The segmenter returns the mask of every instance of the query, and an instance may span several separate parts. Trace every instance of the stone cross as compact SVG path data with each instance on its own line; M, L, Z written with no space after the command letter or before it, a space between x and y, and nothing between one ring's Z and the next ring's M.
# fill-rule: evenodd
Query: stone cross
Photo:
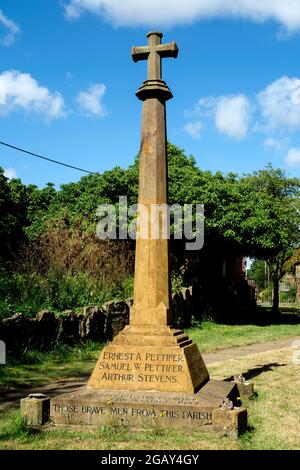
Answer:
M170 273L169 260L169 239L163 239L160 229L151 218L152 207L168 205L167 150L166 123L166 101L173 97L167 85L162 79L161 68L161 58L166 57L178 57L178 48L175 42L168 44L161 44L162 32L149 32L148 37L149 44L145 47L132 47L132 56L134 61L148 60L148 78L137 92L137 97L143 101L142 118L142 133L140 155L139 190L139 204L142 205L147 215L146 219L142 220L142 213L138 214L137 224L145 227L149 219L149 239L137 239L136 248L134 303L131 315L131 325L137 328L141 325L151 325L157 327L165 327L172 324ZM158 239L150 239L154 229L158 229L159 233Z
M162 74L161 59L170 57L177 58L178 54L178 48L175 42L168 44L161 44L162 33L158 32L151 32L147 34L148 40L148 46L136 47L134 46L132 49L132 56L135 63L142 60L148 60L148 80L162 80Z
M192 342L184 332L174 327L172 318L168 237L155 238L149 236L144 238L137 237L136 246L134 301L130 317L130 323L101 351L99 359L86 388L51 399L51 420L56 424L97 426L107 424L126 426L190 429L199 430L211 427L220 433L236 437L247 428L247 409L233 407L239 392L235 382L210 381L209 374L196 344ZM143 101L142 136L140 157L138 225L141 218L141 205L147 213L154 206L168 205L168 186L166 132L166 101L173 96L161 76L161 57L176 57L178 50L176 45L160 45L162 33L150 33L148 48L133 48L133 60L149 59L149 77L136 94ZM160 221L149 219L145 225L149 228L157 228L160 235Z
M137 236L136 246L134 293L134 301L130 316L130 324L114 338L112 342L104 348L88 384L91 389L131 390L153 390L165 392L184 392L193 393L201 388L209 379L209 375L196 344L192 342L184 332L173 327L172 298L171 292L169 239L163 232L164 219L168 222L168 212L161 212L158 218L152 219L152 208L167 208L168 198L167 146L166 125L166 101L173 97L166 83L161 78L161 59L165 57L177 57L178 49L175 43L161 45L162 33L152 32L148 34L149 43L147 47L132 47L133 61L148 60L148 78L139 89L136 95L143 102L142 113L142 133L139 163L139 188L137 225L147 229L147 236ZM152 237L152 228L157 236Z

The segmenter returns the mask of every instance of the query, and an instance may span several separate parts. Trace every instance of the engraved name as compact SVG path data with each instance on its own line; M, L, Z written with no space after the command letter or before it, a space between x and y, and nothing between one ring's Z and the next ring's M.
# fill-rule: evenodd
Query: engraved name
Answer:
M145 383L172 383L174 384L178 382L178 376L184 372L183 362L185 357L179 354L141 353L119 352L114 352L104 351L102 359L98 364L99 369L103 372L101 376L101 380L108 381L112 381Z

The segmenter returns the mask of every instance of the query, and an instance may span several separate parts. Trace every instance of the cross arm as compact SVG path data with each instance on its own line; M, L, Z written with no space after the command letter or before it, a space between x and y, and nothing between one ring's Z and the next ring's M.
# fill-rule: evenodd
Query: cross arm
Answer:
M164 44L158 45L156 50L162 58L169 58L167 57L177 58L179 50L176 43L177 42L173 42L169 44Z
M142 47L137 47L135 46L133 47L131 52L134 62L137 62L143 60L147 60L150 53L150 51L149 47L146 46Z

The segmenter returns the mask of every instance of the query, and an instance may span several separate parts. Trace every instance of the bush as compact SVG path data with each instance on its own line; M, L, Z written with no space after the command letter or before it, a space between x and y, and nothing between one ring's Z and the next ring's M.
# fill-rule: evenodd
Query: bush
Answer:
M291 286L289 291L287 292L280 292L280 302L287 303L295 303L296 301L296 295L297 289L296 284L295 284Z
M22 313L27 316L35 316L40 310L47 309L59 312L69 309L75 309L90 305L101 305L106 302L118 298L127 298L131 296L133 291L133 281L132 277L127 277L121 282L112 282L110 286L103 283L82 272L72 275L67 271L51 271L44 276L33 274L22 274L2 275L0 278L0 318L8 317L17 312Z
M262 291L261 291L259 295L259 299L263 302L272 302L273 296L273 290L272 286L270 286L268 287Z
M118 242L107 240L98 240L92 233L84 234L79 227L68 228L65 221L61 220L53 224L48 223L47 229L32 242L21 247L17 261L11 264L7 270L0 268L0 318L8 317L17 312L32 316L42 309L47 309L58 312L70 309L75 309L90 305L100 305L116 298L127 298L133 295L133 267L134 253L129 242Z

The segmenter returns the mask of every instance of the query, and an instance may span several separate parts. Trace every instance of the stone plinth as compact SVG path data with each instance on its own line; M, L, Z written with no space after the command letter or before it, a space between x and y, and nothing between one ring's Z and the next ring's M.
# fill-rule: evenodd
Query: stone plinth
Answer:
M142 135L139 162L139 206L137 214L137 229L134 293L134 301L130 316L130 324L114 338L112 342L102 350L98 361L87 386L76 393L59 396L51 400L51 419L55 425L94 425L115 424L128 426L191 429L206 428L221 428L232 434L238 434L243 423L247 422L247 415L234 408L239 393L235 383L210 381L209 375L198 348L183 331L173 328L174 316L171 306L170 249L168 231L169 224L168 213L165 209L168 203L168 183L166 121L166 102L173 97L167 85L162 79L162 59L168 57L176 58L178 54L176 43L161 44L162 33L149 32L147 46L133 47L132 54L134 61L148 60L148 78L137 92L137 97L143 102ZM224 411L220 408L227 400L231 408Z
M88 387L95 389L132 390L149 390L193 393L198 391L209 379L209 375L198 348L183 331L165 327L157 328L148 326L147 328L129 325L114 340L114 341L103 349L97 364L88 383Z
M219 408L226 397L235 402L238 394L236 384L218 381L209 381L197 394L179 393L151 392L104 390L92 390L85 387L73 393L60 395L51 400L51 420L57 425L83 425L96 426L109 424L114 425L132 426L143 428L153 427L177 429L188 429L192 430L213 428L214 420L213 415ZM238 432L239 419L230 418L230 427L226 421L227 428L232 430L236 423L236 432ZM217 413L216 426L220 425L220 418Z
M251 398L255 393L254 386L254 384L250 382L237 382L236 381L239 392L240 397L243 399Z
M49 419L50 402L50 398L45 396L38 397L30 396L20 400L20 406L21 414L24 420L27 425L32 427L39 426L46 424Z
M222 436L227 436L232 438L236 438L247 430L247 409L244 407L235 407L231 410L220 408L213 410L212 415L213 428L216 432Z

